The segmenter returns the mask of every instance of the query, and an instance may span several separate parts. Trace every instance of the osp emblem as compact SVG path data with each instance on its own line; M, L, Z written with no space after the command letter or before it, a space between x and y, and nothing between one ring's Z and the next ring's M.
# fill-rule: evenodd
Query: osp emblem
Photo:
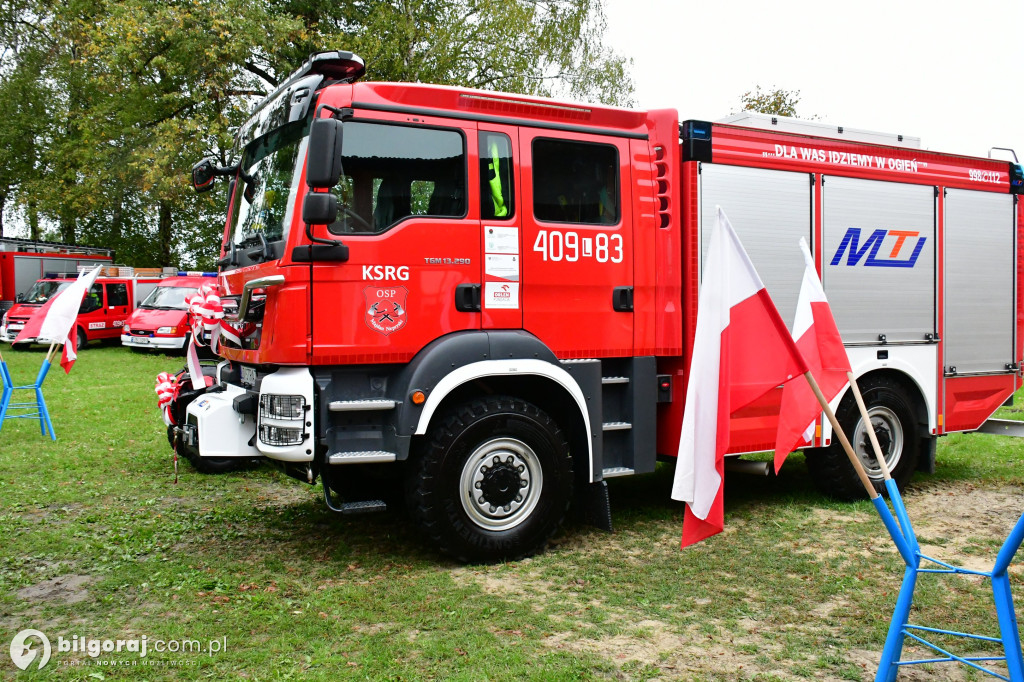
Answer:
M832 266L840 265L844 254L847 253L846 266L856 266L866 254L865 267L893 267L914 268L928 238L915 231L877 229L860 245L861 228L849 227L831 261ZM879 254L882 245L889 237L896 241L890 240L891 250L888 254ZM904 247L913 244L912 250L909 256L905 255Z
M392 287L370 286L364 289L365 309L365 323L373 330L386 336L403 328L407 322L407 314L406 303L409 291L403 286Z

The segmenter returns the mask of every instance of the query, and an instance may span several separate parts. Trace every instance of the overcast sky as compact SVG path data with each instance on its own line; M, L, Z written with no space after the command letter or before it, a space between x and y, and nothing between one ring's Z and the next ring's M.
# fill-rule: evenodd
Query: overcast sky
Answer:
M753 88L799 90L798 116L817 115L823 122L855 128L921 137L922 148L987 157L990 146L1012 147L1024 163L1024 0L972 0L968 2L903 0L842 2L791 0L766 1L604 0L608 22L607 42L621 55L632 58L636 105L640 108L677 108L682 118L714 120L739 110L740 95Z

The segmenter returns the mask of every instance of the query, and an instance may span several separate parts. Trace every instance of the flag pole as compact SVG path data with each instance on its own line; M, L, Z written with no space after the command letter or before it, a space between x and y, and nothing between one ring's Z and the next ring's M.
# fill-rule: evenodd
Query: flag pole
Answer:
M56 342L52 342L49 348L45 358L47 362L50 362L54 349L57 345Z
M851 388L857 404L869 438L872 445L875 457L880 467L886 481L891 480L891 473L883 455L875 432L872 426L863 397L855 378L852 372L847 372L847 377L850 382Z
M871 499L875 501L879 494L870 480L860 461L841 427L812 374L809 370L804 375L833 428L834 434L840 441L863 486Z

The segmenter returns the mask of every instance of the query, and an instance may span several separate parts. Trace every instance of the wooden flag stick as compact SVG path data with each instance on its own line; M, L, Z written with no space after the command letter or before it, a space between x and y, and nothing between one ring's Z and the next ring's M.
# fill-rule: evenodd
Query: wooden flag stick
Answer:
M840 441L846 453L869 497L872 501L879 496L845 434L810 371L807 371L804 375L833 428L834 434Z
M48 350L46 357L46 361L50 363L54 349L57 345L56 342L52 342L51 345Z
M852 390L868 435L873 448L874 454L883 474L885 480L891 480L891 474L878 442L877 437L866 408L861 392L852 372L847 372L847 376L850 382Z

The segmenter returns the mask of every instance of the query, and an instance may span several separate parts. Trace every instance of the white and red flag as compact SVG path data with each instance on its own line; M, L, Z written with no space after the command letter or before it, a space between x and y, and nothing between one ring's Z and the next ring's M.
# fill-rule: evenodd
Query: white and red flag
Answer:
M723 503L723 462L729 443L730 414L807 370L788 330L726 216L719 206L715 228L712 233L699 297L697 321L672 498L686 503L681 546L687 546L722 531L724 522Z
M801 238L800 244L805 260L805 269L798 300L792 335L826 401L831 402L848 384L847 374L851 369L848 357L805 239ZM815 422L823 410L807 381L793 381L784 387L777 432L774 461L777 474L789 452L812 440Z
M76 359L77 334L75 330L75 323L83 298L92 286L102 267L98 266L90 271L82 271L76 280L69 287L50 298L31 318L15 339L14 343L34 339L63 344L61 365L68 374Z

